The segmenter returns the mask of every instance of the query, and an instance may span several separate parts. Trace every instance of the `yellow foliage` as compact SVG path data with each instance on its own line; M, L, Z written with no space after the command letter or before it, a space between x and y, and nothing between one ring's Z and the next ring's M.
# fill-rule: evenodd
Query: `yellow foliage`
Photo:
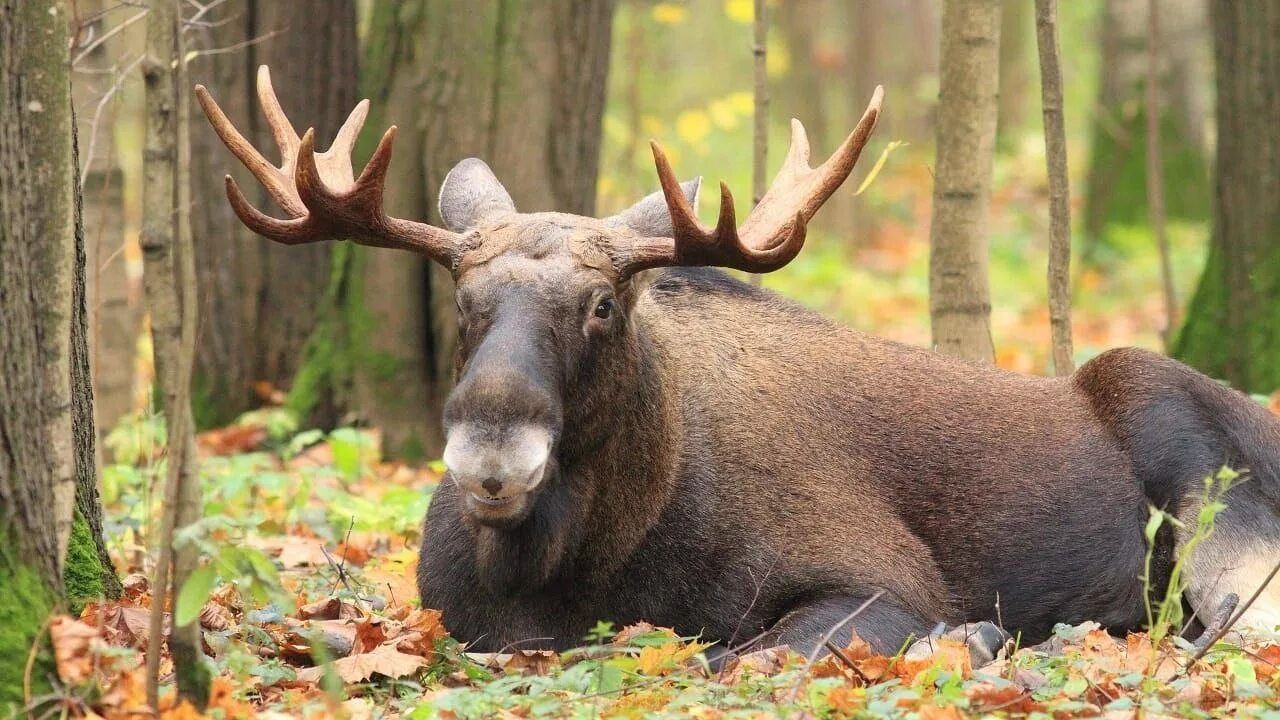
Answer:
M746 24L753 22L754 18L754 5L753 0L724 0L724 10L728 18L736 22Z
M726 101L733 110L743 115L752 113L754 110L754 97L752 92L744 90L735 92L726 97Z
M696 109L682 112L676 119L676 129L678 137L687 143L696 145L704 140L709 134L711 130L711 119L705 111Z
M713 101L708 107L708 111L712 121L716 127L725 130L733 130L739 123L739 115L729 100L725 99L718 99Z
M766 76L773 78L781 77L788 74L792 65L790 52L785 42L776 38L769 38L766 43Z
M688 13L687 8L681 4L669 2L661 2L654 5L652 9L652 16L655 21L661 24L672 25L680 24L686 20Z

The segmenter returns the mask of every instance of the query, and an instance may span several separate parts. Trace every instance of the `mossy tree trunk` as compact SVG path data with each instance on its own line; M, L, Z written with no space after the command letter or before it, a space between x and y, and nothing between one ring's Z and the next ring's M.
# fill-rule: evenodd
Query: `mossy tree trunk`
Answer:
M1218 132L1212 236L1208 260L1174 350L1175 355L1203 371L1246 391L1269 393L1280 387L1280 201L1280 137L1274 129L1280 115L1280 0L1241 3L1217 0L1210 4L1218 97L1216 116Z
M350 376L328 366L342 350L331 346L307 348L338 331L321 325L335 319L325 308L335 264L344 265L346 256L333 243L284 247L244 230L226 202L222 177L230 171L260 207L271 207L262 188L237 164L202 120L193 130L193 229L199 268L201 324L197 355L195 411L198 425L222 424L261 403L254 386L260 380L287 391L300 381L306 386L293 396L306 424L327 427L337 424L350 406ZM235 51L204 55L192 63L192 79L208 86L239 127L274 161L278 156L253 87L254 67L269 64L275 90L299 132L314 126L322 146L331 138L356 102L357 68L356 10L354 0L233 0L216 9L220 20L231 20L195 34L191 41L194 50L248 45Z
M1107 246L1106 227L1112 224L1147 225L1150 215L1146 189L1146 115L1143 103L1146 73L1148 0L1106 0L1099 19L1100 51L1098 97L1094 117L1088 173L1084 189L1083 226L1085 237L1083 260L1094 261L1098 249ZM1203 4L1178 0L1158 0L1163 39L1157 49L1163 113L1159 121L1163 174L1173 181L1167 184L1167 214L1170 219L1200 220L1209 217L1209 181L1202 118L1206 111L1207 62L1199 52L1204 36Z
M471 155L483 158L492 166L522 211L554 210L584 214L593 213L614 3L610 0L505 0L493 3L473 3L456 0L414 0L373 5L361 85L374 104L369 125L379 130L393 123L401 127L385 196L389 213L439 223L435 199L445 174L458 161ZM356 272L347 283L349 313L363 319L357 390L359 406L373 424L384 428L387 450L403 456L435 456L442 448L441 407L452 382L456 327L452 282L448 272L416 257L360 248Z
M97 518L94 483L92 393L89 381L85 313L85 275L69 72L67 3L47 0L0 0L0 409L0 577L5 578L5 591L0 594L0 714L7 714L25 703L24 681L27 656L48 615L70 595L98 595L104 591L104 571L90 526L75 512L78 495ZM43 687L49 667L38 667L32 682Z

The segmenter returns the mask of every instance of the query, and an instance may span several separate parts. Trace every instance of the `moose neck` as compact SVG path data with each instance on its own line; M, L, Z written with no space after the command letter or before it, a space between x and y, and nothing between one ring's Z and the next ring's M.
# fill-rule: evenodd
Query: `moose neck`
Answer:
M477 527L477 568L482 582L490 589L508 595L537 591L561 573L603 580L624 563L652 525L657 522L673 491L679 434L675 403L664 380L661 353L650 341L638 316L625 341L590 381L566 398L565 426L548 483L526 521L512 529Z

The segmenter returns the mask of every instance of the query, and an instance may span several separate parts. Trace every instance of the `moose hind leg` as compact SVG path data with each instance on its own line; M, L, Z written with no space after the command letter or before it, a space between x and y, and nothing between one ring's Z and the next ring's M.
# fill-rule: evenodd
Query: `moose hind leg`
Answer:
M872 595L842 594L822 597L799 604L784 615L763 640L767 645L787 645L791 650L804 655L825 654L824 640L828 639L838 647L846 647L854 632L880 654L893 655L905 646L909 639L927 636L937 621L917 616L886 592Z

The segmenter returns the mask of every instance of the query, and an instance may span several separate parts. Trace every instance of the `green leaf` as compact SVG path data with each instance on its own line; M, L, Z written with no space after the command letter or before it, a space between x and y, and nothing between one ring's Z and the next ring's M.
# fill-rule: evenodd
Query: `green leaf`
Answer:
M176 626L183 626L188 625L199 618L200 613L207 601L215 586L218 576L213 564L208 564L199 568L189 576L179 592L175 605L174 616L174 622Z

